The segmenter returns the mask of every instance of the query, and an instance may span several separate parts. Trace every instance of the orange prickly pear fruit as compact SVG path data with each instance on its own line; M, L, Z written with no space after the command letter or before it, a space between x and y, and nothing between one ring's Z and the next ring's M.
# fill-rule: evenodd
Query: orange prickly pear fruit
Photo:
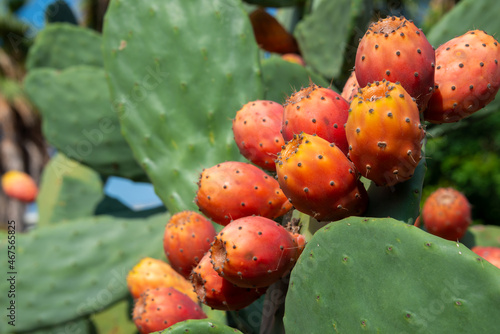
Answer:
M472 30L445 43L436 49L435 90L424 113L424 120L434 123L447 123L456 122L483 108L494 99L500 87L500 46L495 38L480 30Z
M349 157L357 168L361 175L373 181L380 186L391 186L411 178L415 169L422 157L421 152L422 142L425 136L425 132L420 122L418 107L413 99L399 83L394 84L386 80L369 85L359 91L351 103L350 113L346 126L346 133L349 144Z
M278 181L282 190L296 209L321 221L338 220L350 216L359 216L366 210L368 202L368 196L364 187L360 180L355 166L343 153L340 149L333 144L318 136L302 133L287 143L276 160Z
M356 77L361 87L365 87L368 83L385 80L393 82L400 82L409 95L415 98L420 111L424 110L433 92L434 84L435 60L435 51L423 33L412 21L402 17L389 16L371 24L359 44L356 55L355 66Z
M1 182L4 193L8 196L19 200L27 203L32 202L36 199L38 192L38 188L35 182L31 176L21 171L11 170L2 175Z

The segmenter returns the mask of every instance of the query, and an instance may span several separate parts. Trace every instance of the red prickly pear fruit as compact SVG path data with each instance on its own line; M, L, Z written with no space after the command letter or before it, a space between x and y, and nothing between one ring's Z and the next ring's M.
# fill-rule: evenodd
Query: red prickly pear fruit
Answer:
M307 243L307 242L304 235L297 233L290 232L294 241L298 248L298 252L299 256L301 255Z
M201 212L218 224L225 226L232 220L247 216L256 215L274 219L283 215L293 207L284 195L276 180L257 167L248 163L228 161L204 170L200 176L195 201Z
M239 287L248 288L260 288L269 286L287 274L293 267L298 257L298 248L289 231L279 224L268 218L255 216L241 218L233 221L223 228L216 237L210 250L210 255L213 267L218 274Z
M232 128L235 141L241 154L247 159L258 166L266 170L275 171L275 166L274 162L276 155L284 144L283 138L280 132L283 115L283 106L276 102L264 100L257 100L245 104L236 114L236 116L232 123Z
M456 122L483 108L494 99L500 87L500 48L496 39L480 30L473 30L450 40L436 49L435 90L424 113L424 120L434 123L449 123Z
M355 62L355 71L359 86L364 87L369 83L385 80L393 82L400 82L410 96L415 98L420 111L424 110L432 94L434 86L435 58L435 51L423 33L413 22L402 17L391 16L372 23L358 45Z
M384 80L361 89L351 103L350 113L346 126L346 133L349 144L349 157L363 176L373 181L380 186L391 186L411 178L415 169L422 157L421 152L422 142L425 136L425 132L420 122L419 110L414 100L399 83L395 84Z
M208 250L216 234L216 230L210 221L200 214L192 211L184 211L172 215L166 226L164 233L163 245L166 256L173 269L188 279L192 270Z
M439 188L430 195L425 201L422 210L421 216L425 229L430 233L448 240L456 241L461 239L465 234L471 222L471 207L469 202L463 194L457 190L452 188Z
M31 176L21 171L11 170L2 175L1 182L3 191L6 195L10 197L27 203L32 202L36 199L38 192L38 188L35 182Z
M147 257L138 262L128 274L126 278L128 288L133 298L135 299L139 298L142 293L149 289L152 290L161 287L172 287L180 291L196 302L197 298L196 294L193 290L191 283L177 272L167 263L163 261Z
M343 153L339 148L320 137L303 133L299 135L287 143L279 154L276 162L278 181L282 190L296 209L315 218L320 221L338 220L350 216L357 216L363 214L367 207L368 197L365 189L358 176L355 166Z
M218 274L213 268L210 257L210 253L206 253L192 273L191 280L200 301L204 304L214 309L221 310L239 310L245 308L259 298L266 290L266 288L242 288L235 285Z
M360 87L358 81L357 82L355 71L352 71L343 88L341 95L349 104L357 93Z
M314 134L338 146L345 155L348 151L348 146L344 128L348 115L349 103L340 95L331 89L312 84L309 87L303 88L297 92L293 93L287 100L284 105L284 109L282 131L283 138L287 141L292 140L294 136L303 132L309 134Z
M483 258L484 259L492 264L497 267L500 268L500 248L496 247L476 246L471 248L472 251Z
M288 53L281 55L281 58L289 62L301 65L301 66L305 66L305 62L303 58L303 57L298 54L294 53Z
M161 287L159 288L146 290L135 302L133 312L133 321L141 334L146 334L162 330L175 324L175 323L191 319L202 319L207 318L206 314L201 310L200 306L183 293L171 287Z

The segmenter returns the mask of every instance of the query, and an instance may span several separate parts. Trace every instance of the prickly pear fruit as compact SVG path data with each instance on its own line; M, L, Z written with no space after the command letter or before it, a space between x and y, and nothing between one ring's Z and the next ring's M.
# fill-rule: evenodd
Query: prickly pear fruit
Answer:
M472 251L483 258L487 261L499 268L500 268L500 248L496 247L476 246L471 248Z
M210 253L206 253L192 273L191 280L200 301L204 304L214 309L223 310L239 310L249 305L259 298L266 290L266 288L242 288L235 285L218 274L213 268L210 257Z
M281 54L281 58L289 62L297 64L303 66L305 66L305 61L302 56L298 55L300 54L292 53Z
M35 182L31 176L21 171L11 170L2 175L1 182L4 193L8 196L19 200L27 203L32 202L36 199L38 192L38 188ZM274 159L273 162L274 165Z
M356 78L356 76L355 71L352 71L349 77L344 85L341 95L349 104L357 93L359 88L359 84Z
M141 334L146 334L164 329L175 324L175 323L190 319L203 319L207 317L198 304L193 301L186 295L172 287L163 287L159 288L146 290L135 302L133 312L133 321Z
M163 243L164 250L167 258L172 268L186 278L189 278L192 270L208 250L216 234L215 229L211 222L199 213L191 211L183 211L172 215L165 228Z
M292 94L285 102L284 107L282 134L285 141L291 141L295 135L303 132L309 134L315 134L331 143L335 143L346 155L348 146L344 128L348 115L349 103L340 95L331 89L312 84Z
M423 33L413 22L402 17L391 16L372 23L358 45L355 63L355 73L360 86L364 87L369 83L385 80L393 82L400 82L410 96L415 97L420 111L424 110L432 94L434 85L435 57L435 51Z
M133 298L135 299L139 298L142 293L149 289L152 290L161 287L172 287L180 291L196 302L197 300L197 296L192 287L192 284L186 279L178 273L167 263L161 260L146 257L133 267L133 268L128 274L126 279L128 288Z
M276 155L284 144L283 138L280 132L283 115L283 106L276 102L264 100L258 100L247 103L237 112L232 124L232 128L235 141L241 154L251 162L266 170L275 171L275 166L274 162Z
M296 209L321 221L338 220L350 216L362 215L367 208L368 196L365 189L358 176L355 166L343 153L340 149L333 144L318 136L303 133L298 135L286 144L279 154L276 162L278 181L282 190Z
M210 255L214 269L223 277L237 286L247 288L256 288L267 287L277 281L291 270L298 257L298 246L287 229L270 219L258 216L242 217L233 221L223 228L215 238L210 250Z
M359 90L350 105L350 112L346 127L346 133L349 144L349 157L363 176L373 181L380 186L391 186L411 178L417 165L421 159L421 150L422 142L425 136L425 132L420 122L418 107L413 99L399 83L393 83L384 80L381 82L377 82Z
M447 123L456 122L483 108L494 99L500 87L500 48L496 39L480 30L473 30L450 40L436 49L435 91L430 99L428 108L424 113L425 120L434 123Z
M470 203L464 195L456 189L450 188L440 188L435 191L425 200L421 214L421 218L426 229L430 233L449 240L456 241L460 239L464 236L471 221L471 210Z
M247 216L256 215L274 219L288 212L292 206L284 195L276 180L257 167L248 163L228 161L204 170L200 176L195 201L201 212L218 224L225 226L232 220Z

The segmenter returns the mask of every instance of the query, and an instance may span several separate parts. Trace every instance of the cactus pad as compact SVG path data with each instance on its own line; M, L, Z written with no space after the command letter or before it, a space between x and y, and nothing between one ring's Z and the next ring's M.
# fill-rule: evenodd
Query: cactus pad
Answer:
M180 322L162 331L151 334L167 334L196 333L219 334L226 334L243 333L238 330L211 320L207 319L193 319Z
M46 67L60 70L75 65L88 65L102 67L102 55L100 50L101 44L101 36L96 32L92 30L67 23L52 23L42 30L37 36L33 45L30 49L26 63L26 67L28 71L38 68Z
M158 215L143 219L123 219L107 216L82 218L63 224L58 224L36 229L28 234L16 234L16 249L17 259L15 268L18 273L16 283L16 300L17 312L16 331L26 331L58 324L103 310L128 294L126 276L132 267L142 258L147 256L161 258L164 254L161 246L163 231L169 215ZM9 291L8 281L4 279L0 283L0 291ZM8 305L7 294L0 294L0 305ZM0 254L7 254L6 243L2 242L0 246Z
M38 226L55 223L64 220L89 216L93 214L99 202L103 197L103 185L100 176L92 169L66 157L61 153L57 153L49 162L44 169L41 180L40 191L37 197L37 202L39 210L39 217Z
M415 227L393 219L349 218L331 223L318 231L307 245L292 272L286 301L284 322L287 334L310 332L313 327L316 333L353 333L367 330L371 332L406 333L495 332L497 325L496 316L500 311L500 270L479 257L463 245L434 236Z
M247 14L238 0L203 0L189 1L175 0L167 2L159 0L147 1L120 0L111 2L106 17L103 42L104 62L113 99L122 116L121 121L123 133L154 185L157 193L171 212L197 208L193 203L196 190L195 182L202 169L226 160L242 160L233 138L230 120L247 101L262 98L263 94L259 62L259 52Z
M131 150L121 133L117 115L112 107L106 82L104 70L100 68L89 66L74 66L59 72L55 70L46 68L30 71L25 80L26 92L40 111L43 121L43 132L49 142L68 157L91 167L103 175L114 175L134 179L144 179L144 173L134 158Z

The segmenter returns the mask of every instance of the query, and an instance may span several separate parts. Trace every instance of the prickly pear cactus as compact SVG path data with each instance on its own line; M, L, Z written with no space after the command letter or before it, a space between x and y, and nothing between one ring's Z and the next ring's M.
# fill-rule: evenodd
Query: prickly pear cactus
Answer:
M103 63L100 49L101 41L101 36L96 32L92 30L67 23L54 23L48 25L37 35L34 43L29 51L26 63L26 67L28 71L38 68L43 68L64 69L71 66L80 65L86 65L102 67Z
M434 236L415 227L390 218L382 219L352 217L328 225L316 232L308 244L292 272L286 301L284 322L287 333L303 333L312 330L319 333L339 332L353 333L362 331L395 333L400 332L412 333L427 332L437 333L462 332L494 332L496 327L496 316L500 311L500 270L479 257L463 245ZM481 287L481 293L477 293L477 287Z
M135 159L129 146L122 136L117 114L113 111L103 68L83 65L70 67L60 71L48 68L41 68L29 72L25 79L25 88L33 103L38 107L43 119L43 132L49 142L68 157L91 167L103 175L114 175L134 179L145 179L144 172Z
M26 331L58 324L77 319L104 309L127 295L126 274L142 258L147 256L160 258L164 255L161 247L163 230L169 215L161 214L144 219L121 219L109 216L91 217L80 218L65 224L57 224L37 229L26 235L16 234L16 253L20 260L16 261L16 272L21 273L16 278L16 305L17 309L16 331ZM8 291L10 282L3 279L0 283L0 291ZM0 305L8 305L7 294L0 294ZM7 243L3 241L0 245L0 254L7 254ZM0 324L0 332L4 333L8 330L2 327L7 325L3 320ZM5 236L2 241L7 240Z
M209 319L193 319L180 322L162 331L156 332L151 334L164 334L199 333L216 334L220 334L243 333L238 330L217 322L215 322Z
M234 142L231 127L231 119L244 103L263 97L258 49L247 14L238 0L152 1L115 0L111 2L106 18L103 34L103 47L104 61L114 106L119 111L123 134L132 147L135 155L155 186L155 190L171 212L195 208L193 201L196 190L195 181L202 168L212 166L221 161L242 159Z
M103 189L103 183L100 176L92 169L66 157L61 153L57 153L48 163L45 167L41 178L40 191L37 197L37 203L39 210L39 217L38 226L42 226L74 218L87 217L93 215L98 204L104 196Z

